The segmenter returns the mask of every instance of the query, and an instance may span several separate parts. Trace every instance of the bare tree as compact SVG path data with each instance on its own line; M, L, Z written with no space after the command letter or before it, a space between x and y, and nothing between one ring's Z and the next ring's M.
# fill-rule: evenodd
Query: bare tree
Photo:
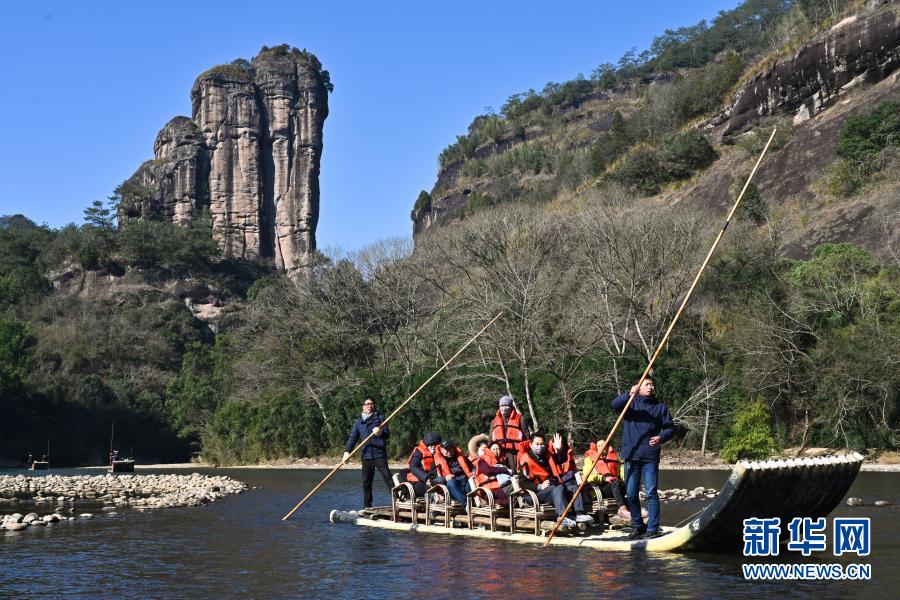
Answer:
M582 230L586 279L593 289L594 301L586 305L606 330L602 343L612 360L615 381L619 392L627 386L621 382L619 366L626 356L629 346L649 358L671 320L696 270L708 229L704 220L648 205L630 209L619 208L619 197L602 196L596 208L585 214ZM608 193L620 196L628 193L620 189Z

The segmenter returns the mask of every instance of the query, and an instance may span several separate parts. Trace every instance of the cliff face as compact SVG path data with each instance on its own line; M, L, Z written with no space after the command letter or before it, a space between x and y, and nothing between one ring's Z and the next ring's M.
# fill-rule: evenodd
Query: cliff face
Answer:
M848 17L814 40L804 45L792 55L777 59L749 80L736 95L732 106L714 121L718 122L727 121L723 134L727 136L741 132L764 116L779 113L794 114L794 125L809 119L834 104L838 98L861 84L873 84L882 80L900 67L900 11L895 7L887 7L868 14Z
M805 188L822 175L821 170L836 160L834 146L844 119L896 95L898 74L900 70L900 8L895 0L870 0L857 14L842 20L795 49L763 61L727 101L726 108L703 123L700 129L711 142L730 145L766 117L791 121L802 135L805 124L817 133L804 151L792 145L800 154L792 159L796 165L805 165L805 170L790 168L791 179L773 178L773 200L813 193ZM534 128L523 131L519 137L505 137L478 147L469 158L446 163L440 170L427 202L418 202L412 210L413 236L419 236L432 228L465 216L489 195L499 196L498 189L509 189L511 177L505 173L489 172L483 175L470 167L477 159L521 151L527 144L538 144L553 133ZM554 108L555 127L564 132L564 140L552 149L556 156L568 151L576 156L579 149L592 143L600 133L610 130L613 109L627 117L638 113L642 100L634 98L621 88L599 96L585 96L572 106ZM520 177L513 185L538 187L545 178L545 173L537 172ZM672 76L660 75L651 77L650 85L668 85ZM585 176L570 188L577 189L592 176ZM712 192L701 197L714 202ZM731 175L723 173L724 182L731 182ZM801 255L807 248L798 246L797 255ZM878 94L869 92L878 86ZM695 189L689 185L680 189Z
M123 187L119 219L169 219L186 226L199 211L209 210L215 236L227 258L271 260L279 270L292 271L305 267L315 249L315 232L319 208L318 180L322 147L322 129L328 113L327 97L330 86L328 74L313 55L283 46L271 50L265 49L251 62L239 61L211 69L197 78L191 92L192 118L176 117L161 130L155 145L156 159L143 164Z

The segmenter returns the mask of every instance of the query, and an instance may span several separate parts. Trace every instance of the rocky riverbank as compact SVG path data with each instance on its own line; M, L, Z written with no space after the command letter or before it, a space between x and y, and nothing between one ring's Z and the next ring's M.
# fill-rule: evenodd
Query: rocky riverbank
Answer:
M92 518L95 512L113 516L121 509L149 510L153 509L203 505L216 501L228 495L242 493L248 488L245 484L225 476L194 475L112 475L56 476L30 477L25 475L11 476L0 476L0 513L15 511L1 517L0 529L14 531L66 521Z

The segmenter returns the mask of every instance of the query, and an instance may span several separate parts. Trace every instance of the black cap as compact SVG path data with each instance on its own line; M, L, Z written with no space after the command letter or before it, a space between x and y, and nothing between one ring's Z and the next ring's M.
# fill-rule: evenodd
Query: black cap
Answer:
M441 435L436 432L428 432L423 436L423 441L426 446L436 445L441 444L442 440Z
M448 448L455 447L455 443L449 440L446 439L441 442L441 444L444 448Z

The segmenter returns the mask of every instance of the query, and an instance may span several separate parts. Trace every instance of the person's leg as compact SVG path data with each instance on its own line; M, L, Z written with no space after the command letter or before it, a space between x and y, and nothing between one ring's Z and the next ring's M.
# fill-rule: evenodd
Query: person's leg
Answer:
M623 485L621 480L617 478L618 479L611 480L607 483L612 493L612 495L616 502L618 509L626 505L626 500L623 491Z
M626 468L626 497L628 508L631 514L631 525L633 529L641 529L645 526L641 517L639 496L641 479L641 464L635 461L628 461Z
M565 510L568 504L568 496L565 487L562 485L551 485L548 489L550 492L550 499L558 516L561 516Z
M583 492L577 496L573 504L573 509L575 514L584 514L585 512L584 492ZM567 501L570 500L577 490L578 486L577 482L573 479L572 479L563 484L565 488Z
M372 460L361 459L362 469L363 507L368 508L372 507L373 498L372 491L372 483L373 481L375 468Z
M648 518L647 531L651 533L659 531L660 513L660 505L657 488L658 484L658 471L659 467L658 463L652 462L642 464L642 478L647 500Z
M424 482L413 482L413 486L416 497L424 497L428 488L427 484Z
M553 490L555 486L550 486L543 489L537 489L536 492L537 497L540 504L552 504L556 505L554 499L554 494ZM530 494L525 497L530 499Z
M466 494L464 490L466 489L466 484L455 478L448 478L446 484L451 497L462 505L466 506Z
M382 477L389 493L393 486L392 476L386 456L376 460L375 465Z

